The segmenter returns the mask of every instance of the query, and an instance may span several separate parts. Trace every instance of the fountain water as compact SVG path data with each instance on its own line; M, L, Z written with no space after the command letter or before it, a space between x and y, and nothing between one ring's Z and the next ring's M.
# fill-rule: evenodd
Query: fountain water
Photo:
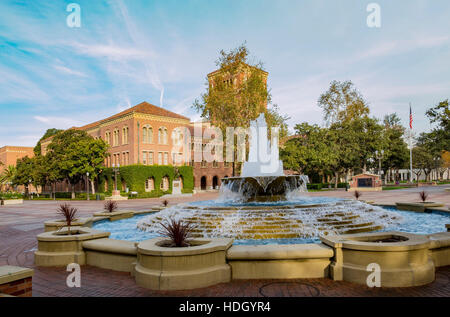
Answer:
M299 175L285 176L283 170L283 162L279 159L278 132L277 128L272 130L272 142L268 140L267 125L263 112L255 121L251 121L250 125L249 156L248 161L243 163L241 177L231 177L222 179L221 190L222 194L230 192L237 193L241 200L246 201L268 201L285 200L286 196L294 192L305 192L308 179L307 175Z
M241 176L222 179L220 197L215 201L211 201L177 205L146 217L138 222L137 227L141 230L152 233L159 232L161 221L168 218L179 219L194 224L193 237L231 237L241 241L266 241L270 243L274 241L307 242L318 238L319 234L343 234L376 231L399 223L401 215L357 201L328 198L312 198L298 195L306 191L307 175L283 176L283 164L279 159L277 134L273 133L271 142L267 141L267 126L262 113L257 120L251 122L251 131L249 160L243 164Z

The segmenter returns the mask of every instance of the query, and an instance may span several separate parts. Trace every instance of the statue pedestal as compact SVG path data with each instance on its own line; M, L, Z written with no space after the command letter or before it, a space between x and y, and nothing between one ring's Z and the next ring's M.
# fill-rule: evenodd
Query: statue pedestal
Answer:
M180 195L182 194L181 189L181 181L179 180L174 180L172 184L172 195Z
M120 191L118 190L113 190L112 192L112 196L110 197L105 197L105 200L127 200L128 198L129 197L123 196L120 195Z

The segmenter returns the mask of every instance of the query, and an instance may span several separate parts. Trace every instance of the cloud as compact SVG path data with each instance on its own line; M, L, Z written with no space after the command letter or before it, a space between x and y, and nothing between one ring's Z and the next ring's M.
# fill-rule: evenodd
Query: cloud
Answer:
M358 53L350 60L357 61L372 58L376 58L407 53L418 49L422 49L436 47L447 44L449 41L449 36L445 36L423 37L417 37L413 39L409 40L395 40L379 43L373 46L369 49Z
M69 68L64 66L56 65L52 66L57 70L70 75L73 75L81 77L89 77L84 73L80 72Z
M50 126L54 128L66 129L75 126L79 126L83 124L80 121L65 117L49 116L34 116L33 118L38 121L45 124L45 125Z
M124 62L132 60L141 60L147 58L153 58L154 56L151 52L147 51L140 50L136 48L132 47L124 47L114 44L95 44L91 45L80 43L75 42L70 44L76 51L79 54L85 55L97 58L107 58L113 61L120 61Z

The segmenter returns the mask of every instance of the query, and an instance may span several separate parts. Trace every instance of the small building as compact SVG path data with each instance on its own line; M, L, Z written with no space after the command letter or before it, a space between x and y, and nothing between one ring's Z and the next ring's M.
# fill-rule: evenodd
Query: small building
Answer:
M382 183L380 175L367 173L363 173L358 175L353 176L351 181L349 182L350 186L349 190L352 191L356 190L361 191L381 191L382 189Z

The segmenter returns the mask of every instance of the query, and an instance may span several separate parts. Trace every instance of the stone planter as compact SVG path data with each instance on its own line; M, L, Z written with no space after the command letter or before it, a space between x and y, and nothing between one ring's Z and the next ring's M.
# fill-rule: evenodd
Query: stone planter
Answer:
M44 222L44 231L47 232L60 230L61 228L66 227L66 221L64 220L52 220ZM72 226L91 227L92 227L93 222L93 218L92 217L88 217L86 218L79 218L72 222Z
M399 232L381 232L379 233L370 233L347 235L321 237L322 242L334 248L335 253L331 266L331 277L335 280L343 280L365 285L367 285L367 278L373 271L367 271L368 265L372 263L379 264L381 271L381 287L404 287L424 285L434 281L435 275L435 267L432 259L429 253L430 244L430 240L425 236Z
M445 205L441 203L431 202L418 202L412 203L400 202L396 202L396 206L398 210L412 211L419 212L424 212L428 209L426 208L437 207L441 207Z
M448 232L450 232L450 224L446 224L445 226Z
M71 235L68 234L68 228L64 227L59 231L45 232L37 236L38 244L38 249L35 253L35 264L38 266L64 266L71 263L77 263L81 265L86 264L86 256L82 246L83 241L109 237L110 233L96 230L85 227L71 227Z
M159 246L167 239L163 238L157 238L140 242L137 247L137 264L135 268L135 275L136 283L140 286L155 290L180 290L200 288L231 281L231 270L226 261L226 255L227 249L231 246L233 239L218 238L204 239L197 239L193 241L194 246L177 248L175 247L165 247Z
M114 212L100 212L94 213L94 217L105 217L109 219L111 221L115 221L119 220L133 217L134 213L131 211L118 211Z
M23 199L8 199L6 200L0 200L0 204L3 205L12 205L23 204Z

